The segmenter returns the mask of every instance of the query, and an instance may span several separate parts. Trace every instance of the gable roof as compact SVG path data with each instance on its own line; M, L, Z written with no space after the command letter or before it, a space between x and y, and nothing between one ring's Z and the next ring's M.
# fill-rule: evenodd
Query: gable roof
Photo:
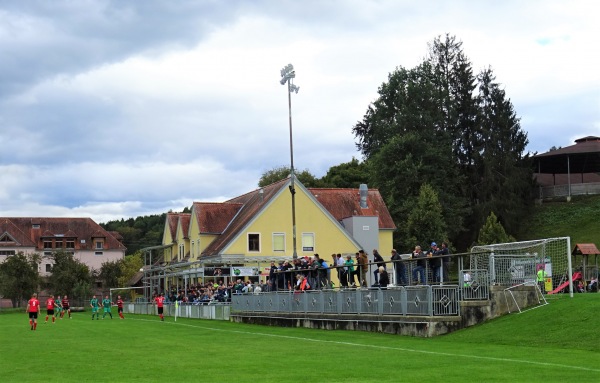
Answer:
M244 228L273 197L278 194L283 187L289 182L289 178L287 178L245 194L224 202L230 204L240 205L235 214L223 230L221 234L215 240L210 243L202 253L203 257L216 254L238 235L240 231Z
M26 233L22 228L14 223L11 219L7 218L2 218L0 221L0 237L8 236L15 241L16 245L24 247L35 247L35 243Z
M105 238L106 249L113 249L126 250L124 245L90 218L60 218L46 217L42 218L36 217L8 217L4 218L0 218L0 233L7 232L19 242L19 246L24 247L41 247L44 238L52 238L57 237L72 238L90 240L93 238Z
M220 229L221 234L207 246L201 255L206 256L216 255L238 236L243 229L278 195L290 184L290 177L226 201L220 207L216 204L211 204L218 222L214 229ZM396 227L378 190L374 189L368 189L367 203L368 207L364 209L360 208L359 194L358 189L342 189L306 188L297 180L298 187L306 190L318 206L339 225L343 219L355 216L377 216L380 229L394 230ZM202 215L201 211L202 207L210 205L197 203L199 207L197 214ZM213 231L213 233L219 233L219 231ZM207 215L203 217L208 219Z
M191 214L187 213L180 213L179 215L179 219L178 221L181 226L181 230L184 238L188 238L189 227Z
M600 255L600 252L594 243L589 243L587 244L576 244L575 248L573 250L572 255Z
M209 234L219 234L223 232L227 226L243 206L243 203L229 203L231 202L216 203L194 202L192 210L194 211L195 217L199 227L200 233Z
M179 220L179 213L175 213L169 212L166 216L166 229L168 229L171 236L171 239L173 242L177 240L176 234L177 232L177 228Z
M357 216L378 216L379 229L387 229L394 230L396 227L379 191L376 189L368 189L367 200L367 208L360 208L359 189L325 188L307 188L327 211L334 216L336 220L341 221L346 218Z

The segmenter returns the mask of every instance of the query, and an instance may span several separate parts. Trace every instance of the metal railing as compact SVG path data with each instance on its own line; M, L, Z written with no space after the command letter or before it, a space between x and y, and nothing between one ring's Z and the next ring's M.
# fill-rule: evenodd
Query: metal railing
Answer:
M404 315L439 316L444 315L460 315L459 296L458 286L454 285L436 286L419 286L397 287L385 289L365 289L319 290L303 292L294 291L252 294L232 295L231 313L270 313L339 314Z
M201 319L224 320L229 320L231 305L228 303L213 303L205 305L187 304L182 303L176 308L174 304L165 304L163 312L164 316L174 316L177 312L177 317ZM124 303L123 310L125 314L157 315L157 309L154 304L145 302L146 303Z

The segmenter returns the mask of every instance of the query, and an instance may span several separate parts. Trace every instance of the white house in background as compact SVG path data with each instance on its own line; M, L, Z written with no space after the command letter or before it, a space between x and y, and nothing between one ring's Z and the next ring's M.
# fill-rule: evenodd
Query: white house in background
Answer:
M27 254L37 253L43 257L39 267L40 275L45 276L51 274L53 262L51 255L56 251L63 251L72 253L76 259L85 264L91 269L100 270L102 263L112 261L116 261L124 258L126 249L121 242L122 237L117 232L108 232L90 218L54 218L46 217L42 218L20 217L16 218L6 217L0 217L0 263L4 262L7 258L20 252Z

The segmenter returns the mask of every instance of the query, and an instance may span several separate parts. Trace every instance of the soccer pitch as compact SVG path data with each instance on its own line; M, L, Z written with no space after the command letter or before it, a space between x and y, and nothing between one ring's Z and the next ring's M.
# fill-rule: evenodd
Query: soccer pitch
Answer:
M26 313L0 314L2 356L0 360L0 382L65 382L100 381L123 382L195 382L200 381L231 382L384 382L413 381L426 382L436 380L447 382L548 382L594 381L600 374L599 352L577 348L573 345L541 344L506 333L507 342L502 342L502 334L469 330L437 338L425 339L373 333L269 327L203 320L167 317L162 323L157 316L127 315L125 320L116 319L91 320L91 313L73 313L73 319L59 319L54 323L43 324L45 315L41 315L36 331L30 331ZM523 327L520 323L536 317L543 308L503 318L495 328L516 326Z

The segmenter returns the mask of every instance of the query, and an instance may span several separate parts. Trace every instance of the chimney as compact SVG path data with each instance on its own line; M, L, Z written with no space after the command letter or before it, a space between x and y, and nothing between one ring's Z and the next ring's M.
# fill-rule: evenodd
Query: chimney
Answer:
M367 200L368 192L368 188L366 184L360 184L359 188L360 202L360 206L363 210L364 209L368 208Z

